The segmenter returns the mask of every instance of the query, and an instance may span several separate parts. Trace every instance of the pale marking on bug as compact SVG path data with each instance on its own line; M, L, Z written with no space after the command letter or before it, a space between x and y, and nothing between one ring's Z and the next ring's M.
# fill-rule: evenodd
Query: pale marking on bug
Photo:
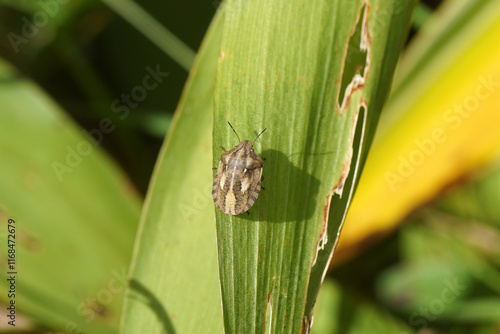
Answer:
M243 193L247 191L250 185L250 183L248 179L244 179L241 184L241 190Z
M223 189L224 189L224 187L226 179L226 174L222 174L220 182L220 188Z
M233 192L228 192L226 195L226 205L224 206L231 208L235 207L236 200L235 195Z

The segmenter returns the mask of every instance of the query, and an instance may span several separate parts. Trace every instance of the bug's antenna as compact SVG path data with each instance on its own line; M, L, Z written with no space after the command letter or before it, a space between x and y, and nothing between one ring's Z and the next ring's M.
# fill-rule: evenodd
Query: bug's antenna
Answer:
M232 129L236 135L239 141L240 143L241 141L237 133L229 121L227 121L229 125Z
M265 132L267 129L266 127L265 129L260 132L255 139L252 144L253 147L253 145L258 138L259 138L261 134Z

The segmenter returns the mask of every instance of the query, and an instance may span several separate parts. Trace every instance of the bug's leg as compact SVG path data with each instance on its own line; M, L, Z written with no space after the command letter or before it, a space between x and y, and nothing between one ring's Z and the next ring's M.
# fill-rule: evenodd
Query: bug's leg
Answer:
M250 215L250 212L248 211L246 211L247 215Z
M221 146L220 147L224 152L228 152Z
M260 158L263 160L266 160L266 158L264 157Z
M218 168L217 167L213 167L212 170L217 170Z

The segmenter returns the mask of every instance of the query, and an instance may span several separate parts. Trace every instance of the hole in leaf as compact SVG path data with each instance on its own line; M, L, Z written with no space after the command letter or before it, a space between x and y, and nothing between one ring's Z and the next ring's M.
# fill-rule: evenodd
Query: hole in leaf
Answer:
M351 35L347 44L347 51L345 54L343 70L341 81L341 85L338 100L339 106L342 106L348 85L352 82L356 74L363 77L365 72L365 68L367 65L368 49L361 47L362 43L362 34L367 32L363 32L363 24L365 20L365 15L367 15L366 4L364 4L360 10L360 14L358 17L353 34ZM369 45L365 46L369 48Z

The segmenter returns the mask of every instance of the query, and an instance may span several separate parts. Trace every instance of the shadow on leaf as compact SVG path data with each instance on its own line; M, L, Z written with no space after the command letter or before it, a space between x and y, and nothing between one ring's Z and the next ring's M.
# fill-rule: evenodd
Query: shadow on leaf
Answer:
M131 297L139 300L148 306L154 313L157 317L159 322L163 325L164 333L171 334L175 334L176 332L173 324L166 310L160 300L149 290L137 280L131 279L130 284L131 293L134 293Z
M320 181L309 173L293 165L287 156L281 152L273 149L269 149L262 152L260 156L266 159L263 172L264 178L262 182L262 189L256 202L250 209L248 214L244 213L239 215L238 217L245 220L256 221L264 221L278 223L301 221L311 218L314 212L316 205L316 199L319 189Z

